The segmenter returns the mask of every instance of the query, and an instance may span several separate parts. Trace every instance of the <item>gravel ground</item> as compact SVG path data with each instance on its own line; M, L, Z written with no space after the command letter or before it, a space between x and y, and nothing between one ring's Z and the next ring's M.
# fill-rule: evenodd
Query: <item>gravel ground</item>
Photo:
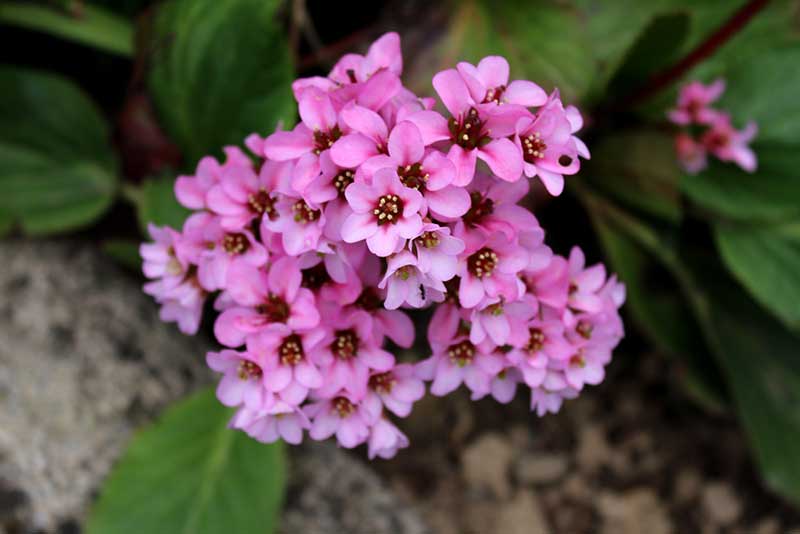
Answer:
M749 454L744 436L731 417L705 414L683 396L664 359L649 354L640 361L615 362L605 383L566 404L561 413L540 419L527 413L524 398L504 407L490 401L470 402L464 393L445 399L427 398L404 424L413 444L394 461L376 464L398 492L415 502L437 534L564 534L667 534L671 533L800 534L800 511L769 492L760 481Z

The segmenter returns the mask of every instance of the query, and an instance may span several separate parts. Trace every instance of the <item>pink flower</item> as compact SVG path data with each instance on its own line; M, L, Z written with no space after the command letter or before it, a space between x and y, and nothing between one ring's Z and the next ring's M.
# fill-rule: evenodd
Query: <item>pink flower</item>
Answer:
M569 258L569 266L570 282L568 298L568 304L570 308L594 313L601 311L604 305L602 297L598 293L606 281L606 273L605 268L601 263L587 268L585 266L585 257L580 247L572 247Z
M315 354L317 346L325 336L325 330L318 328L297 333L284 324L277 323L270 325L257 334L249 337L247 341L248 352L258 357L264 374L263 387L268 391L275 394L283 401L291 406L298 406L306 399L309 390L323 387L323 377L317 365L310 355Z
M301 288L302 276L294 258L285 257L273 263L268 273L264 271L242 263L232 266L229 272L229 278L232 282L228 290L234 305L224 311L217 319L214 326L215 337L223 344L232 348L243 344L247 336L259 332L272 323L284 323L293 330L308 330L317 326L320 319L313 294L309 289Z
M401 310L390 310L384 308L383 301L375 287L367 286L363 290L355 302L354 306L369 313L373 320L373 334L376 339L382 339L385 335L401 348L410 348L414 341L415 334L413 321Z
M352 132L340 138L332 145L330 155L334 163L343 168L356 168L369 158L388 152L388 129L382 117L370 109L350 103L340 113L341 120Z
M374 338L371 317L363 311L354 311L348 314L331 314L325 325L329 333L315 350L315 359L323 365L324 383L317 392L320 396L329 397L339 391L345 391L355 399L361 399L366 395L370 373L387 371L394 366L395 360L392 354L380 348L380 342Z
M240 230L254 220L270 219L278 216L275 209L276 195L279 190L286 189L292 173L292 165L288 163L267 162L263 164L257 175L250 167L240 166L233 166L226 169L222 180L207 192L207 205L211 211L220 215L222 227L231 230Z
M309 434L312 439L323 440L335 435L340 445L346 448L353 448L363 443L368 439L371 427L380 415L369 409L370 407L343 393L329 399L317 401L306 406L303 411L311 421Z
M689 135L685 133L679 133L675 139L675 146L678 160L685 171L691 174L696 174L707 168L707 152L703 144L697 141Z
M407 437L394 425L385 418L381 418L371 427L368 442L368 455L369 459L373 459L377 456L386 459L394 457L399 449L408 447L409 441Z
M291 256L297 256L306 252L320 250L321 242L326 221L323 211L317 207L310 205L298 195L283 195L274 205L275 217L265 217L262 221L262 229L280 235L283 248L286 253Z
M221 403L230 407L244 406L251 410L257 411L269 408L274 402L273 396L264 386L264 373L262 359L252 352L239 352L232 350L223 350L219 352L209 352L206 357L207 363L212 370L224 374L217 387L217 396Z
M530 317L523 323L522 328L515 328L512 332L509 342L513 347L508 356L510 361L515 364L522 374L523 379L528 386L533 388L541 386L546 377L548 368L553 361L560 362L570 357L574 350L565 337L565 328L563 322L553 314L549 314L547 318Z
M426 144L449 139L453 144L448 153L448 158L456 165L457 175L452 184L460 186L468 185L474 177L477 158L483 160L497 177L507 181L517 181L522 173L522 159L520 150L506 137L512 134L515 121L526 113L524 108L506 113L501 107L480 105L473 100L461 75L454 68L440 72L433 77L434 88L451 115L449 121L434 111L421 111L410 115L406 119L417 125Z
M757 134L758 128L754 122L750 122L743 130L739 131L733 128L729 114L719 114L714 120L710 127L701 137L701 142L706 149L722 161L733 162L746 171L752 173L757 169L757 160L755 154L748 145Z
M516 125L516 139L524 160L524 174L529 177L537 176L551 195L557 196L563 191L564 183L563 175L571 175L577 173L580 168L579 155L588 158L589 154L582 143L576 143L577 138L572 135L582 123L579 113L576 117L577 110L571 112L573 120L564 108L557 91L554 91L545 105L535 115L520 118Z
M489 104L513 104L527 107L542 106L548 100L545 91L533 82L522 80L515 80L509 84L509 65L506 59L500 56L487 56L478 63L477 67L465 62L459 62L457 69L467 86L473 100L478 103Z
M303 436L303 431L309 428L310 424L303 411L277 400L270 409L263 411L254 411L242 406L229 422L231 427L245 431L249 436L263 443L272 443L280 439L294 445L301 444Z
M386 290L387 294L384 306L391 311L405 304L417 308L423 307L432 301L439 301L445 290L445 286L441 281L428 276L421 271L417 263L417 259L409 250L405 250L393 255L387 261L386 275L377 287Z
M472 399L480 398L489 393L491 379L499 370L499 362L492 356L481 351L467 339L462 337L456 337L448 344L441 345L437 343L433 347L433 355L417 364L417 375L424 380L432 380L431 393L437 396L443 396L455 390L464 383L472 393Z
M354 213L345 220L341 233L344 240L350 244L365 240L370 251L379 256L385 257L403 248L405 240L417 237L422 230L422 220L419 212L422 207L422 196L418 191L405 187L393 169L383 169L375 173L372 184L356 183L349 186L345 192L347 200Z
M421 234L411 242L417 259L416 265L420 272L433 280L443 282L450 280L455 276L458 268L458 255L462 253L465 247L463 241L450 235L450 229L445 226L441 226L431 223L424 223Z
M472 309L470 319L471 323L470 340L473 344L478 345L488 339L496 346L502 346L507 344L515 322L524 322L517 319L534 315L535 311L530 304L522 301L506 302L498 296L494 298L486 299L482 304Z
M548 413L557 413L560 409L565 399L572 399L577 397L578 391L567 388L557 391L551 391L536 388L532 390L531 397L530 410L535 410L538 416L542 416Z
M455 166L443 154L434 150L427 150L419 130L412 122L404 121L395 126L388 138L388 154L377 154L364 161L359 171L368 181L374 174L380 168L395 168L402 183L407 187L418 190L423 196L426 206L434 215L448 218L459 217L467 211L470 205L469 195L465 189L451 185L456 176Z
M682 87L679 94L676 108L669 111L667 115L673 123L684 126L694 123L708 125L713 123L718 118L718 112L708 107L721 96L725 89L725 80L718 79L707 86L698 81L690 82Z
M484 239L481 244L465 252L459 267L460 284L459 289L459 299L462 306L466 308L471 308L478 305L485 297L503 297L512 301L521 297L524 292L524 286L517 275L527 265L528 257L524 250L513 242L509 242L501 233L495 233Z
M209 190L220 182L221 176L225 170L231 167L251 167L252 164L247 156L237 147L229 146L224 149L226 156L226 162L221 165L215 158L208 156L201 159L193 176L181 175L176 180L174 190L178 202L189 209L203 209L207 207L206 200L206 195Z
M417 377L414 366L409 364L400 364L387 371L373 373L369 379L369 395L376 395L384 407L399 417L407 417L410 413L414 402L419 400L425 395L425 387L423 381Z
M268 253L265 247L257 241L252 233L246 229L236 232L227 231L222 228L220 218L206 212L199 212L189 217L185 223L183 231L185 238L177 245L181 249L192 249L188 254L195 255L197 263L197 276L200 284L206 291L215 291L227 287L227 273L231 264L241 261L255 267L260 267L267 263Z

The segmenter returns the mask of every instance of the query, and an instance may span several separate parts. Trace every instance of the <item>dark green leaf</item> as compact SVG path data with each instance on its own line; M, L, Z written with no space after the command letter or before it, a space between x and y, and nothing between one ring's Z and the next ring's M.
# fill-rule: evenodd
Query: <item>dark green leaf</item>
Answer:
M800 237L783 235L778 229L767 227L752 228L746 227L720 225L716 226L715 233L718 247L728 268L736 277L764 307L770 310L790 328L796 329L800 328Z
M176 0L162 5L156 18L154 36L150 46L155 50L149 80L149 86L164 127L184 152L186 162L191 166L205 154L219 153L225 144L240 144L247 135L253 132L265 134L272 132L279 120L293 119L295 106L290 87L294 75L286 39L275 16L279 0Z
M86 530L88 534L194 534L249 533L270 534L275 529L284 491L285 477L285 461L281 444L265 445L225 426L232 413L216 400L213 390L208 388L168 410L156 424L135 436L125 454L115 467L101 491L100 497L90 515Z
M117 184L114 154L108 140L108 129L98 111L82 92L70 82L57 76L38 72L5 67L0 69L0 152L0 210L18 220L25 231L31 233L49 233L68 230L88 224L100 216L112 203Z
M752 146L758 158L758 170L752 174L743 171L733 164L711 161L708 169L701 174L684 176L681 181L681 188L693 201L719 215L730 218L753 221L778 221L800 216L800 181L798 171L800 167L800 144L793 146L756 143Z
M12 24L46 33L94 47L109 52L130 57L133 53L133 28L127 20L103 9L83 3L72 13L49 6L10 1L0 3L0 22Z
M160 226L167 225L177 230L181 229L185 220L191 212L177 202L174 192L175 177L165 175L160 177L148 179L143 183L141 188L135 195L135 201L137 208L137 214L141 228L145 231L149 222Z
M698 308L709 338L728 381L743 424L750 438L764 478L771 487L796 503L800 502L800 456L797 452L797 438L800 434L800 358L798 352L800 338L790 333L749 299L732 283L724 284L725 277L710 269L703 268L703 287L707 292L706 296L698 296Z
M441 58L441 68L451 68L457 61L466 60L475 63L485 56L498 54L506 57L511 65L512 78L529 78L549 90L558 86L566 102L574 101L585 93L594 75L588 41L583 34L577 14L563 6L544 0L514 0L502 2L495 2L488 0L471 0L458 3L449 28Z
M125 267L138 271L141 270L142 260L139 254L139 244L132 241L120 239L113 239L103 243L102 247L103 251L116 261Z
M597 188L630 206L656 217L672 222L677 222L681 216L680 201L678 187L681 174L676 162L672 139L664 133L652 130L640 130L624 132L607 137L592 147L592 159L587 165L582 174Z
M659 15L655 17L642 31L628 52L623 62L609 84L609 91L613 94L620 94L629 93L634 89L642 85L655 73L671 64L676 58L677 54L682 48L689 34L690 18L686 12Z

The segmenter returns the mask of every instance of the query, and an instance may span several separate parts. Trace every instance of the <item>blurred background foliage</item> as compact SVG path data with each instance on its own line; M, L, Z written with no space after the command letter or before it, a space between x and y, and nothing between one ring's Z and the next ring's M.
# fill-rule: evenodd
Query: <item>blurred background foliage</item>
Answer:
M567 178L566 197L551 204L535 192L533 201L554 246L575 241L605 257L628 286L629 337L641 335L675 361L687 393L708 411L736 413L748 435L766 483L790 500L800 500L800 183L800 1L656 0L464 0L430 6L423 2L355 3L348 8L309 0L167 0L0 2L0 28L7 43L0 57L0 234L40 236L73 233L99 242L112 257L138 269L137 246L147 222L179 226L187 213L172 198L174 174L191 172L203 154L220 155L224 144L239 144L252 130L266 135L279 124L293 125L291 82L298 75L325 73L341 53L359 49L383 31L396 30L403 35L407 85L429 95L431 74L460 60L476 61L487 54L507 55L515 78L531 78L548 89L558 87L566 101L580 106L587 123L582 135L594 154L577 176ZM279 448L249 446L242 434L212 432L226 414L201 396L173 409L160 424L137 437L103 494L89 532L127 532L115 510L137 506L137 472L157 483L161 463L143 470L138 466L166 447L186 449L173 460L203 466L153 515L176 526L215 522L201 506L212 495L235 500L234 490L266 495L265 515L277 511L283 481ZM721 75L729 82L721 106L731 110L735 126L755 119L761 129L753 145L760 167L753 175L719 162L700 174L688 177L675 162L672 131L663 118L681 83L695 78L707 83ZM242 453L273 467L274 492L235 467ZM717 38L713 52L664 79L672 66ZM170 420L209 435L184 448L192 433L175 435ZM748 18L728 35L717 35L744 13ZM186 518L184 508L187 502L197 502L200 516Z

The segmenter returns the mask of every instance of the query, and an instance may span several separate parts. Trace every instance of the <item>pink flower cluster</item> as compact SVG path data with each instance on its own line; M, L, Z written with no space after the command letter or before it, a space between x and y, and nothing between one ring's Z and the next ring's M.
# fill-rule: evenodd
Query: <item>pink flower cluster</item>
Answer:
M568 258L555 255L544 243L544 233L535 216L519 204L529 191L528 177L537 176L552 195L562 192L564 176L576 173L589 150L574 134L582 126L579 112L530 81L509 81L509 64L501 57L486 57L476 66L466 63L437 74L432 82L449 115L434 110L434 99L418 97L401 85L402 59L398 34L388 33L373 44L366 56L346 54L326 77L298 79L293 86L301 121L292 131L278 131L265 139L253 134L245 142L253 157L229 146L224 163L208 157L200 161L195 175L178 177L175 190L179 202L195 211L179 231L151 226L153 243L141 246L148 291L161 305L162 320L176 321L183 332L196 333L206 299L216 293L214 335L226 349L206 355L209 366L222 375L217 391L221 403L238 409L230 425L262 441L300 442L306 432L315 441L335 436L347 448L367 443L369 456L389 457L409 442L390 417L407 417L430 383L431 394L444 395L465 384L474 400L490 395L509 403L519 386L531 389L531 409L540 414L557 411L565 398L574 398L585 385L599 383L624 330L617 310L624 301L624 287L600 265L586 266L583 253L575 247ZM390 348L410 349L418 341L410 311L435 305L427 330L430 357L418 362L399 362Z
M679 161L684 169L691 174L699 173L707 167L709 153L722 161L735 163L744 170L753 173L757 168L757 158L748 145L757 133L757 124L751 121L740 131L733 127L729 113L714 109L710 106L721 96L725 89L725 80L719 79L707 86L697 81L686 84L680 91L676 107L668 112L668 118L676 125L686 128L676 136L676 150Z

